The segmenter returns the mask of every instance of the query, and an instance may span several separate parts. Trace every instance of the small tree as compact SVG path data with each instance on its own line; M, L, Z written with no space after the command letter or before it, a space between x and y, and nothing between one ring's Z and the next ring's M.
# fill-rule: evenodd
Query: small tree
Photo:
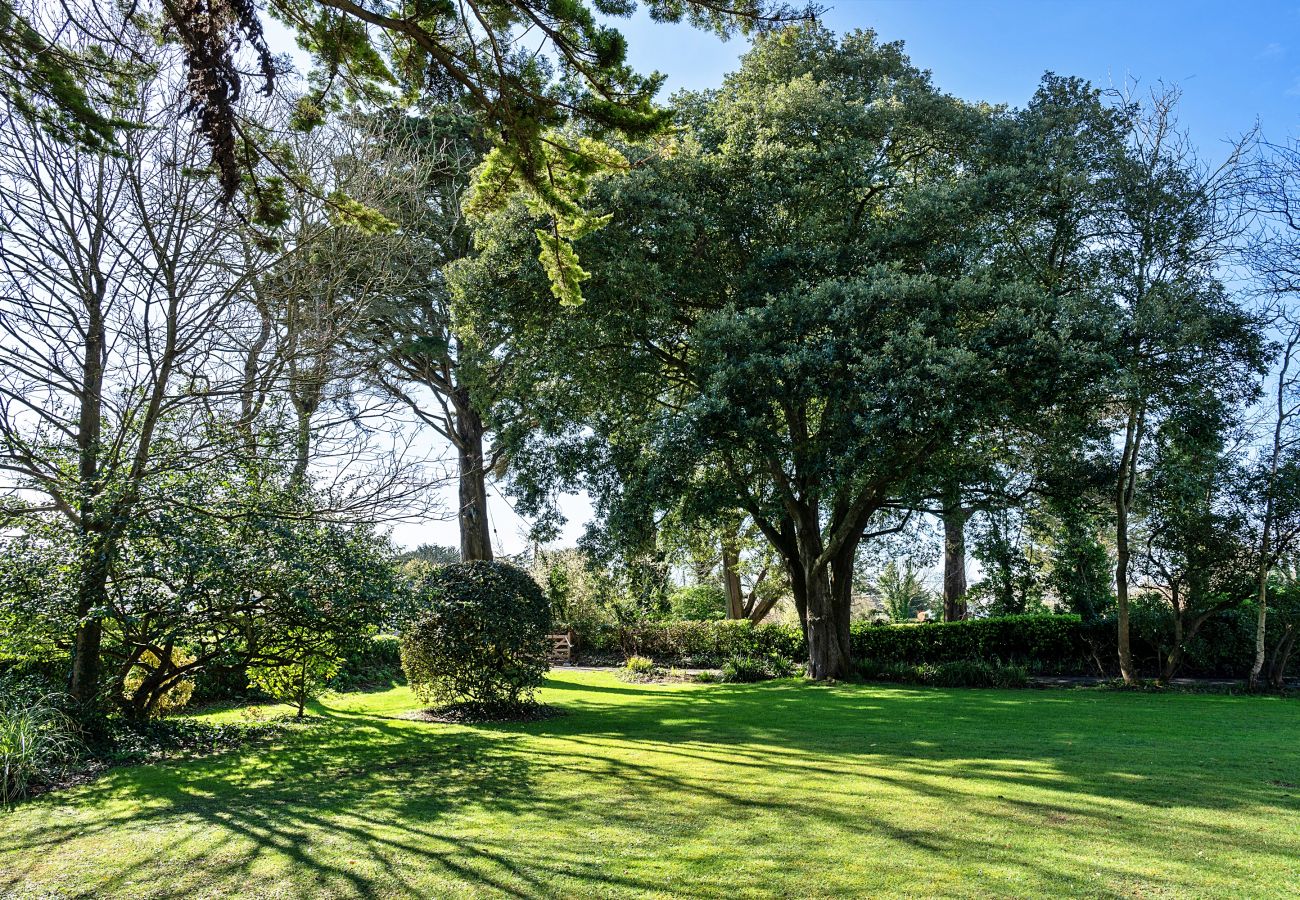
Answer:
M547 634L552 624L551 606L543 592L528 574L510 565L486 561L474 561L432 569L415 588L424 611L402 636L401 657L408 681L421 701L442 705L463 702L484 706L529 704L549 667Z
M248 675L250 684L278 700L295 705L298 719L304 716L306 703L320 696L341 666L339 655L334 644L311 631L303 629L292 629L282 637L284 660L280 665L266 665L249 668Z
M887 614L893 622L903 622L916 617L918 613L928 609L931 599L930 592L923 587L917 572L909 560L901 569L895 561L889 561L877 579L876 586Z
M673 618L685 620L715 620L725 618L727 613L728 595L722 588L713 584L697 584L678 589L669 596L670 611Z

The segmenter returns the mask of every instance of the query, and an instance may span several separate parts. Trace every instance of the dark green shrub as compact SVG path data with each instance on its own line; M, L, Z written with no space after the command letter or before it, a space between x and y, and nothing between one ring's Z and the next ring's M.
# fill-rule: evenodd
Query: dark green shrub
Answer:
M776 624L754 625L746 620L712 621L669 621L640 622L578 635L584 652L591 654L632 654L649 656L660 661L680 665L715 666L734 656L764 657L774 653L790 659L805 659L807 654L803 636L800 629Z
M389 687L404 682L405 678L402 668L400 639L392 635L376 635L347 648L339 671L332 680L330 685L334 690L351 691L376 687Z
M674 619L698 621L712 621L725 619L727 611L727 597L725 592L720 586L709 584L699 584L677 589L669 597L670 614Z
M778 654L770 654L763 657L737 655L729 659L722 665L719 677L720 681L730 683L751 683L776 678L786 678L795 676L799 671L799 666Z
M945 687L979 687L1022 688L1030 685L1028 672L1022 666L1005 666L982 661L963 661L938 663L911 664L895 662L880 662L865 661L859 665L859 674L866 680Z
M768 665L765 660L744 656L735 656L728 660L721 666L720 680L727 683L751 683L766 680L772 677Z
M401 638L401 662L411 687L422 700L440 705L463 703L494 705L529 702L548 669L546 636L552 625L550 605L541 590L528 574L512 566L496 562L471 562L442 566L428 571L415 586L422 612Z

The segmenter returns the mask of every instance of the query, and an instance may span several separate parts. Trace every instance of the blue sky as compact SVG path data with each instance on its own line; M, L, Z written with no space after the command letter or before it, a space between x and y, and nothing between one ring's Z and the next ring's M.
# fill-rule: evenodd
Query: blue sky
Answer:
M840 0L828 4L824 22L839 34L857 28L872 28L885 40L902 40L915 65L930 70L939 88L968 100L1024 105L1045 71L1084 77L1101 86L1122 87L1131 77L1148 87L1161 80L1179 85L1184 92L1181 120L1207 154L1260 121L1271 139L1300 134L1300 4L1269 2L1157 2L1102 0L1041 0L1037 3L982 0ZM640 71L658 70L669 76L665 91L714 87L734 67L747 42L735 39L725 42L687 27L657 24L641 14L620 25L629 42L630 62Z
M1135 78L1143 91L1161 81L1178 85L1183 91L1180 118L1208 162L1218 161L1228 142L1259 124L1271 140L1300 136L1300 3L1245 2L1154 2L1106 0L1043 0L1039 2L998 2L986 0L838 0L826 12L824 22L836 32L872 27L885 40L902 40L915 65L930 70L938 87L964 99L1023 106L1046 70L1084 77L1101 86L1123 87ZM685 26L657 24L642 13L617 24L628 38L630 62L640 71L659 71L668 76L663 97L676 90L716 87L748 46L745 40L723 41ZM496 496L490 510L500 548L512 553L525 547L524 523ZM393 536L404 545L433 542L455 545L458 536L454 521L399 526ZM583 498L566 498L562 505L571 520L561 543L573 544L591 512Z

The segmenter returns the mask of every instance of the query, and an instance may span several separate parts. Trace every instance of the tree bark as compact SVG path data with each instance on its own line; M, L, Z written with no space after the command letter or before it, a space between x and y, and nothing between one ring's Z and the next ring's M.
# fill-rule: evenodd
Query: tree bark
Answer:
M1296 625L1292 624L1286 627L1274 652L1274 656L1270 673L1270 680L1275 688L1280 689L1284 686L1285 672L1297 636L1300 632Z
M87 326L83 353L77 429L79 494L77 506L81 556L78 576L77 621L68 693L75 704L87 710L96 703L101 669L102 611L107 606L110 544L106 530L99 524L96 498L98 492L105 351L107 347L106 329L102 308L104 287L101 282L87 297Z
M1139 451L1145 425L1145 410L1135 408L1130 411L1126 428L1125 443L1116 485L1116 563L1117 639L1119 664L1122 678L1126 684L1136 683L1137 675L1133 665L1130 640L1129 605L1129 565L1131 556L1128 519L1135 495Z
M966 559L964 529L968 514L959 504L946 507L943 513L944 535L944 621L956 621L966 618L967 608L965 597L967 590Z
M738 570L739 558L736 546L736 536L734 532L723 536L721 543L722 574L727 598L727 618L734 620L746 618L744 597Z
M460 550L463 561L493 560L486 491L486 469L483 445L485 429L481 417L469 401L468 391L462 387L456 390L455 442L458 450Z

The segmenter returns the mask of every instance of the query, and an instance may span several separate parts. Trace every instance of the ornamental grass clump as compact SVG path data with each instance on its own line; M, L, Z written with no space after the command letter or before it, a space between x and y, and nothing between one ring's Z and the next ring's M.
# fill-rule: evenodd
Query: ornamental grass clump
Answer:
M498 562L475 561L432 568L414 585L417 614L400 641L402 665L411 688L422 701L439 706L468 703L490 711L530 704L548 669L548 636L553 621L549 601L531 577L520 569Z
M60 707L56 696L52 694L33 694L17 691L5 691L0 698L0 806L6 807L26 797L35 785L56 783L77 756L80 746L73 723Z

